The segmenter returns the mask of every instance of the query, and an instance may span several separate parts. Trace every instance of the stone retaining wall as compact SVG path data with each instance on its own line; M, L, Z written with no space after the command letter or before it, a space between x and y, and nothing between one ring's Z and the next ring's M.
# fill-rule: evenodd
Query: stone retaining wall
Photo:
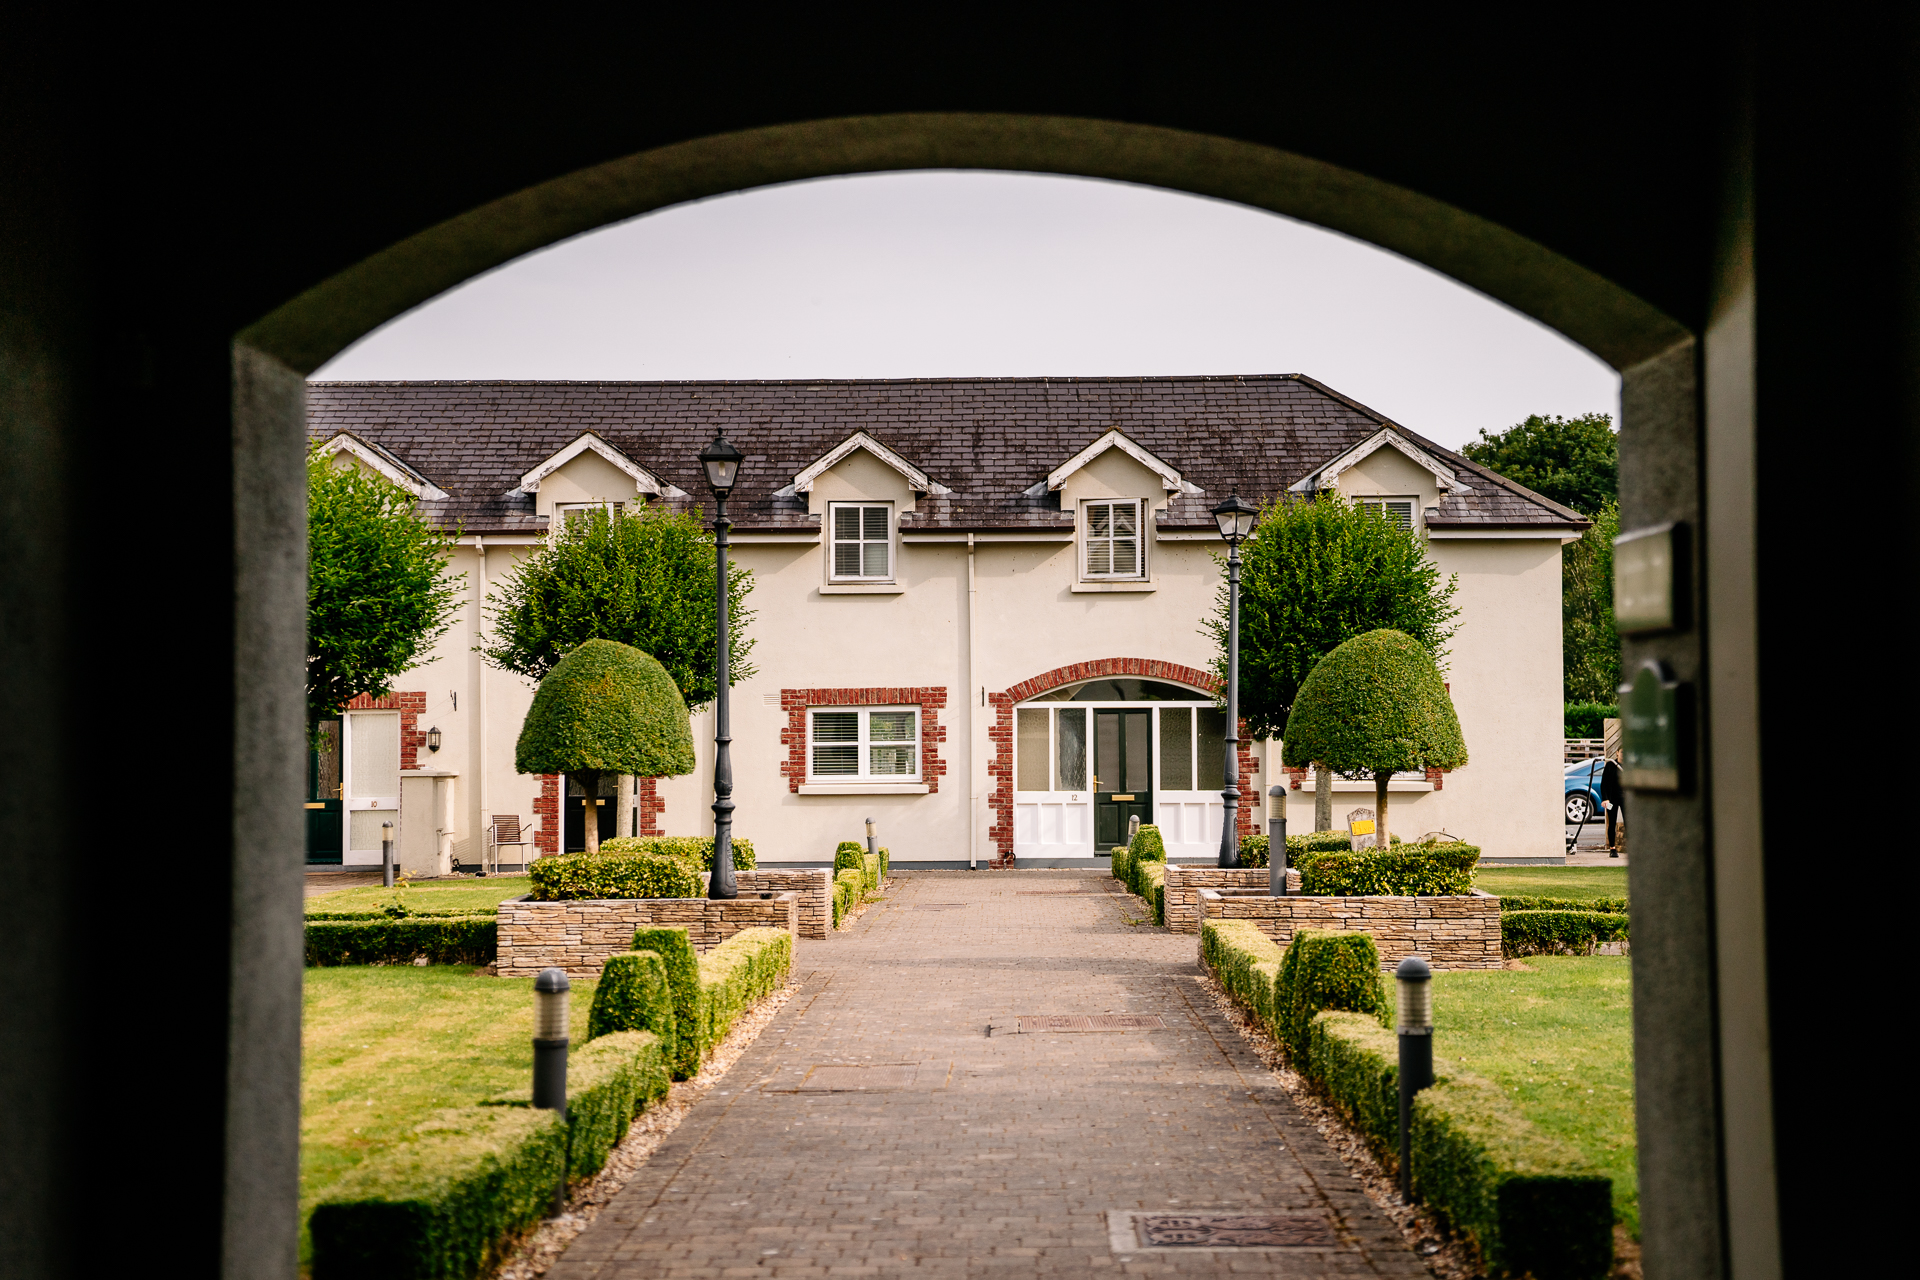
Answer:
M1384 970L1390 972L1404 957L1417 953L1438 970L1502 968L1503 962L1499 898L1474 896L1418 897L1258 897L1223 894L1213 889L1200 889L1199 906L1206 920L1249 919L1284 948L1298 928L1372 932Z
M831 868L792 869L788 870L761 868L749 871L736 871L736 881L740 893L771 891L796 891L799 895L797 936L820 939L827 938L831 927Z
M642 926L685 926L695 952L705 952L744 928L775 927L799 933L801 893L792 890L772 892L765 897L741 884L741 897L726 901L693 898L503 902L498 909L498 939L496 971L500 976L532 976L553 965L576 975L597 976L607 957L630 950L635 931Z
M1164 911L1166 927L1173 933L1198 934L1200 925L1197 907L1199 892L1202 888L1223 889L1255 889L1265 892L1269 886L1269 869L1265 867L1226 869L1217 866L1168 864L1164 880ZM1300 887L1300 872L1289 867L1287 873L1289 888L1296 893Z

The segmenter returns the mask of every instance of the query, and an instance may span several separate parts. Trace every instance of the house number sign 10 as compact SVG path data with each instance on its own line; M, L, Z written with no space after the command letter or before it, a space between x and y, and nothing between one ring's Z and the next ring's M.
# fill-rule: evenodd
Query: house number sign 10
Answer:
M1634 674L1632 681L1620 686L1622 724L1621 781L1627 787L1644 791L1677 792L1691 790L1691 722L1690 687L1674 679L1664 663L1647 660Z

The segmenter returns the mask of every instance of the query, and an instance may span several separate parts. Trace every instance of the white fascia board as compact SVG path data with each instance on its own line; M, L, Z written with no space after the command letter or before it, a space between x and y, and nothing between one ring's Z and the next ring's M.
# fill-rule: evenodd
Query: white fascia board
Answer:
M1547 527L1538 529L1516 528L1448 528L1436 529L1429 527L1427 535L1430 540L1552 540L1564 543L1579 540L1580 534L1569 534L1562 528Z
M936 496L950 493L951 489L931 480L926 473L864 431L858 431L796 475L792 485L775 493L776 498L809 493L818 477L856 450L863 449L903 476L914 491Z
M348 453L390 481L418 498L429 500L446 500L450 495L386 451L370 444L347 432L340 432L321 446L320 453L329 459L343 452Z
M518 493L537 493L543 480L583 453L592 451L634 480L637 493L645 493L666 498L684 498L688 496L685 492L660 480L594 432L588 431L520 477Z
M1167 492L1198 495L1203 489L1185 481L1177 470L1122 434L1118 429L1108 432L1049 474L1044 483L1044 490L1038 484L1028 493L1038 496L1036 491L1058 491L1070 476L1110 449L1118 448L1160 476Z
M1444 491L1455 493L1471 492L1470 488L1460 480L1455 472L1391 428L1382 428L1367 439L1350 448L1290 487L1288 492L1309 493L1332 486L1339 475L1383 447L1391 446L1435 476Z

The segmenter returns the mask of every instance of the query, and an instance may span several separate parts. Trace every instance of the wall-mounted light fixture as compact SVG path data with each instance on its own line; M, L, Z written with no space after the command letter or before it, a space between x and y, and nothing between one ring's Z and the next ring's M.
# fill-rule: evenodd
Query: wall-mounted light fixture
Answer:
M442 742L441 732L436 726L428 730L425 738L426 744L430 752L436 752L441 748Z

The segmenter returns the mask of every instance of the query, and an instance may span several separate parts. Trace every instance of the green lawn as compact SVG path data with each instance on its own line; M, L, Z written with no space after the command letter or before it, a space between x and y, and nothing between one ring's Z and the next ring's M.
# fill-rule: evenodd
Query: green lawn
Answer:
M403 1136L435 1109L469 1104L531 1084L533 1015L532 980L476 976L467 966L307 968L304 987L301 1116L301 1260L308 1262L307 1214L337 1179L371 1153ZM583 1043L594 979L573 978L569 1028L575 1043Z
M1628 896L1627 872L1624 867L1584 867L1510 866L1506 867L1478 867L1475 873L1475 886L1489 893L1572 899L1586 899Z
M1533 1123L1575 1145L1599 1172L1612 1178L1616 1215L1637 1240L1638 1228L1629 957L1533 957L1525 961L1530 970L1462 971L1435 974L1433 986L1436 1071L1455 1067L1499 1084Z
M420 911L489 910L505 899L517 897L530 891L532 882L525 876L490 876L484 879L437 882L415 882L402 891L376 885L341 889L306 899L307 912L378 909L393 900L397 892L411 909Z

